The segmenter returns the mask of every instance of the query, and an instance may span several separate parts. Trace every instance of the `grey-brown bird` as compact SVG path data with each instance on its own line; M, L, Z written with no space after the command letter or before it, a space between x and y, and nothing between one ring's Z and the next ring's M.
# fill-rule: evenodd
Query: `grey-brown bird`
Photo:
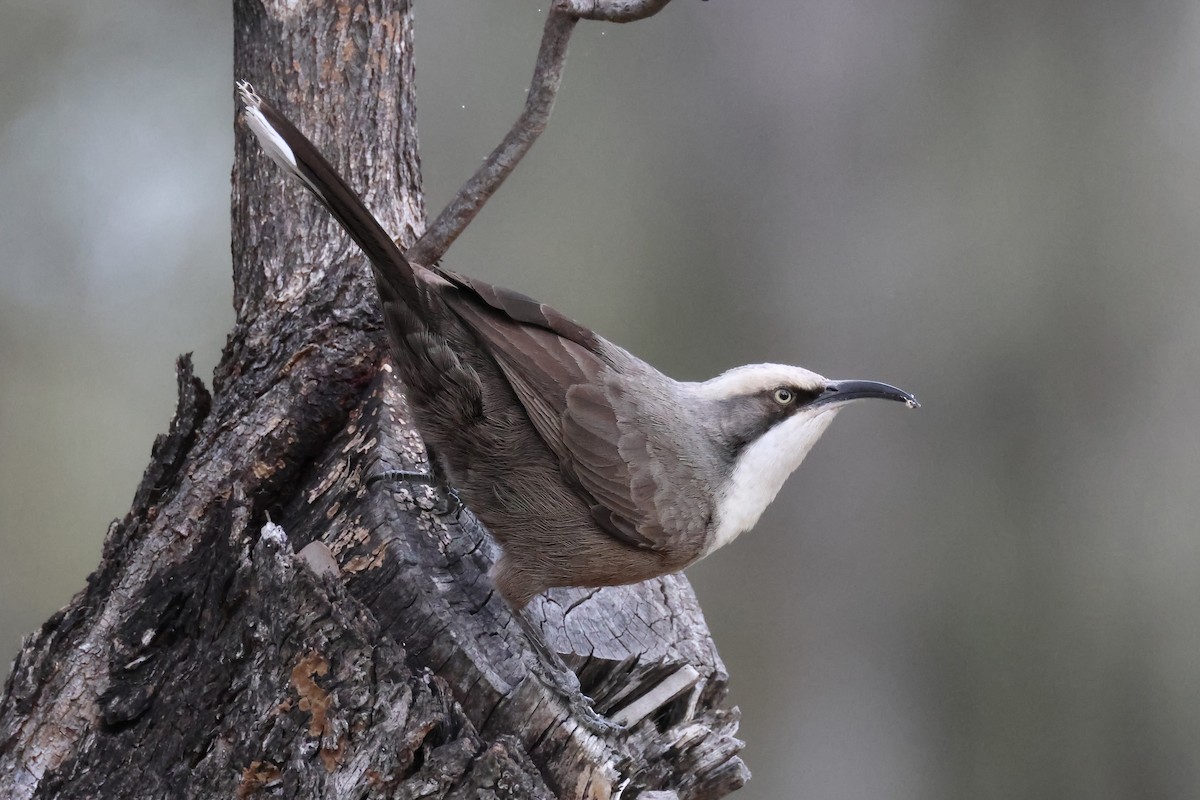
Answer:
M849 401L874 397L919 405L911 394L874 381L833 381L800 367L771 364L740 366L705 382L677 382L627 351L530 297L440 268L412 264L339 175L300 132L244 82L238 85L247 123L271 158L313 192L368 256L375 275L395 364L435 469L500 543L503 554L491 573L496 588L515 610L549 587L626 585L684 569L749 530L833 419Z
M886 384L870 381L833 381L800 367L764 363L735 368L705 382L679 382L551 308L521 294L440 268L410 263L395 242L307 138L244 82L238 84L247 123L271 158L313 192L368 256L376 279L393 358L430 457L433 482L452 489L494 536L503 553L490 575L544 661L554 668L543 676L593 732L605 735L621 728L595 714L566 666L521 611L533 597L553 586L597 587L633 583L681 570L749 530L836 415L851 400L875 397L919 405L912 395Z

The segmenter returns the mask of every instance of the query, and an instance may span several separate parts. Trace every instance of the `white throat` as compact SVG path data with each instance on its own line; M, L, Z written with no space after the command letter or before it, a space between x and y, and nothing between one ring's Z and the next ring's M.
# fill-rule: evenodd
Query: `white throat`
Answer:
M715 518L716 523L705 550L704 556L727 544L755 525L762 513L778 493L786 479L800 464L840 409L833 406L818 410L815 414L802 412L773 427L743 451L718 497Z

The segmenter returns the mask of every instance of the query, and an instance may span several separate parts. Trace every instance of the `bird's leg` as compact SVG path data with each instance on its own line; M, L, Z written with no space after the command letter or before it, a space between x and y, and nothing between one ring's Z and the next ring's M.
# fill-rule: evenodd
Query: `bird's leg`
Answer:
M393 482L404 482L430 486L439 497L438 506L434 508L434 512L440 515L453 514L456 520L460 518L465 506L456 489L445 483L440 476L432 472L423 472L410 470L390 469L370 475L367 479L367 485L382 481Z
M606 737L627 732L627 728L604 717L594 709L591 699L583 693L576 674L547 642L543 633L529 616L527 608L514 612L513 616L519 623L530 645L539 659L538 667L534 672L535 676L549 689L558 695L568 707L577 721L593 734Z
M542 632L529 616L527 608L513 613L538 661L533 673L542 683L562 700L579 723L594 735L607 737L627 732L626 728L605 718L594 709L590 698L583 693L576 674L546 640ZM368 484L384 481L391 482L404 482L430 486L440 495L443 507L434 511L439 514L454 514L456 520L460 519L465 506L455 489L449 485L432 456L430 460L432 468L430 472L396 469L383 470L367 477Z

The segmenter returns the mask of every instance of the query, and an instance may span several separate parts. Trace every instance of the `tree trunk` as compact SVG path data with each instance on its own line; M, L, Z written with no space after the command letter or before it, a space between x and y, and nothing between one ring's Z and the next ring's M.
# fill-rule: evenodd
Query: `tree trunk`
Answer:
M555 590L530 606L550 642L576 670L599 710L631 724L629 735L595 736L577 724L566 704L529 671L536 656L486 576L496 549L470 514L439 515L429 491L365 481L380 468L420 469L425 455L386 357L375 292L363 258L323 209L284 179L245 132L238 132L233 180L234 326L209 393L183 356L178 365L179 401L169 432L159 437L129 514L109 527L101 562L83 591L23 643L0 704L0 797L276 797L717 798L749 778L738 754L737 710L721 708L728 680L689 586L682 576L601 591ZM425 226L416 137L410 7L402 0L299 4L236 0L235 68L321 145L383 223L408 245Z

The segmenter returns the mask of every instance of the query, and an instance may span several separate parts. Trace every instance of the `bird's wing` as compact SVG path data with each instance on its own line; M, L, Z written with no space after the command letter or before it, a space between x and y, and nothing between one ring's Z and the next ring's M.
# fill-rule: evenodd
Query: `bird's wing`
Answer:
M565 480L589 503L594 521L601 529L627 544L655 550L670 543L655 502L657 482L647 460L639 457L647 452L646 434L639 425L630 424L630 402L612 368L599 352L599 337L554 310L523 295L447 272L443 274L466 292L448 294L443 298L476 335L502 370L542 439L558 459Z
M658 547L666 542L654 501L653 471L647 465L622 459L622 450L642 432L639 425L622 425L616 403L625 401L616 382L605 380L612 367L602 358L600 340L594 333L529 297L440 269L411 265L371 213L309 140L246 83L240 83L239 92L246 109L246 120L272 159L316 195L371 259L393 336L402 319L411 319L419 285L436 292L441 286L438 275L450 284L441 295L446 303L476 334L508 379L539 435L559 460L564 477L589 504L598 526L624 542L643 547ZM463 371L464 402L477 403L481 397L476 383L464 386L470 372Z

